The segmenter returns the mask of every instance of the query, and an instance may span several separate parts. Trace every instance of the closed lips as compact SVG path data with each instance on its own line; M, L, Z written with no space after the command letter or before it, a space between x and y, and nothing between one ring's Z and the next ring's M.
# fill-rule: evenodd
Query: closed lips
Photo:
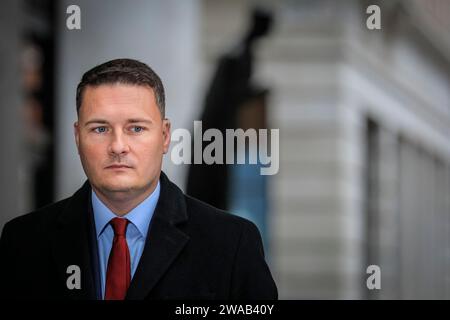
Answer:
M129 166L123 165L112 165L107 167L105 168L130 168Z

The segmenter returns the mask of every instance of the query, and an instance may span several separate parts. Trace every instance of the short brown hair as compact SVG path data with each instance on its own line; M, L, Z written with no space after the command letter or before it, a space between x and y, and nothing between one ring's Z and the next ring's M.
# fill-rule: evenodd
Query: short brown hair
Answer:
M76 98L76 102L77 114L79 114L79 110L81 106L84 91L87 86L99 86L105 84L114 84L118 83L142 86L147 86L152 88L155 95L156 103L160 111L163 118L165 117L165 94L162 82L159 76L146 64L136 60L130 59L115 59L99 65L91 69L85 73L77 87Z

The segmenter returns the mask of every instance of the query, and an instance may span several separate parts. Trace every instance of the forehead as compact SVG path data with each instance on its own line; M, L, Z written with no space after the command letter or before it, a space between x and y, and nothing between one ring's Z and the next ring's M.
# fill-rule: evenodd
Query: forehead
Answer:
M155 112L159 112L156 102L155 96L152 88L145 86L123 84L117 83L119 84L110 84L95 86L87 86L84 92L80 112L80 116L100 116L127 115L139 113L143 113L152 116Z

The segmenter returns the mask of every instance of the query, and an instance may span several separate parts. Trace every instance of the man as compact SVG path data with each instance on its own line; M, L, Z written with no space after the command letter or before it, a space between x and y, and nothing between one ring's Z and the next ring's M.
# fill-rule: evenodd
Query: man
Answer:
M161 172L163 155L168 151L170 140L170 123L165 117L165 101L163 84L157 74L145 64L131 59L116 59L98 66L85 73L78 86L76 99L78 120L74 125L75 140L82 165L88 179L81 188L71 197L12 220L5 225L0 242L0 290L2 297L53 299L277 299L277 289L265 260L260 235L253 223L215 208L186 195Z

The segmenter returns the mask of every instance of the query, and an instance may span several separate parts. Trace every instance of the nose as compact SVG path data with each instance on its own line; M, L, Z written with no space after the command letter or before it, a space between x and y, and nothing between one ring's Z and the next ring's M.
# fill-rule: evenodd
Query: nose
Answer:
M115 133L112 137L112 141L110 142L109 149L109 153L115 155L123 155L129 152L129 146L124 136L120 133Z

